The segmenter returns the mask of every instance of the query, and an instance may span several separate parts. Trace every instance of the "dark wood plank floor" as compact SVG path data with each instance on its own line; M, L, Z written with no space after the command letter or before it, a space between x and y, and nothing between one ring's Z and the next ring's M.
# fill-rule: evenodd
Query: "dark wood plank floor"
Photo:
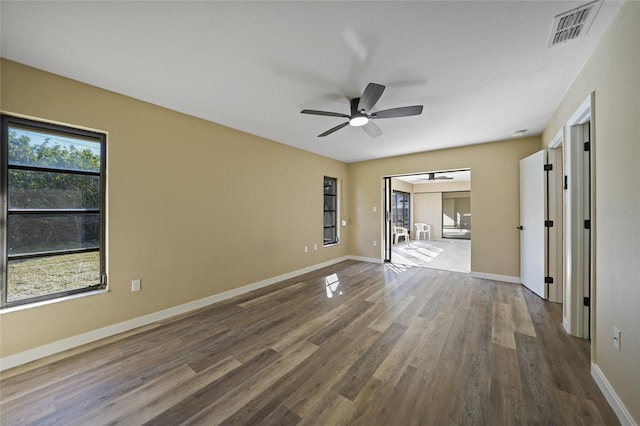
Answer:
M0 384L0 424L95 425L259 424L358 425L515 425L525 424L608 425L620 424L590 375L589 342L568 336L561 328L561 306L543 301L521 286L472 278L466 274L428 269L348 261L214 305L208 308L77 349L69 353L2 373Z

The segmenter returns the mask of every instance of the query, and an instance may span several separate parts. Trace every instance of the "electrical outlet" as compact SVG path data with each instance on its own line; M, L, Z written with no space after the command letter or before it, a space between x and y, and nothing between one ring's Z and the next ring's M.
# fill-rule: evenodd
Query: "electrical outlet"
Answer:
M133 292L140 291L141 289L141 280L139 279L134 279L136 280L132 280L131 287L131 291Z
M308 246L305 246L304 248L304 252L307 253L308 253Z
M613 329L613 344L616 349L620 350L621 340L621 332L615 326Z
M375 239L373 242L373 246L376 247L377 246L377 242Z
M317 244L314 244L314 251L317 251Z

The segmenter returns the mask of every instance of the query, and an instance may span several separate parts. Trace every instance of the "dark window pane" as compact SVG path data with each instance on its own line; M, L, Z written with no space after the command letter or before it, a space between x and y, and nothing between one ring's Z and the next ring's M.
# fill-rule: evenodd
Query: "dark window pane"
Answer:
M337 242L337 239L336 228L332 227L330 228L325 228L324 231L324 244Z
M100 165L101 143L92 140L60 135L54 132L43 132L32 129L25 129L17 127L9 127L8 161L9 165L33 166L83 171L100 171Z
M324 227L335 226L336 226L335 213L336 212L324 212Z
M395 226L400 226L410 230L410 194L405 192L399 191L394 190L392 196L392 214L393 222Z
M9 170L9 209L98 209L100 204L100 177L63 173L44 172L21 170Z
M326 194L330 194L335 195L336 193L336 181L338 181L334 178L329 178L325 177L324 182L324 193Z
M335 178L324 176L324 186L323 226L324 228L323 233L324 245L337 243L337 179Z
M324 210L330 210L335 211L336 209L336 197L334 196L325 196L324 199Z
M7 301L11 302L55 293L66 292L100 284L100 257L99 252L89 252L73 254L17 260L9 260L7 270Z
M8 251L10 255L37 253L52 251L86 248L98 248L100 240L100 219L99 214L13 214L8 217Z

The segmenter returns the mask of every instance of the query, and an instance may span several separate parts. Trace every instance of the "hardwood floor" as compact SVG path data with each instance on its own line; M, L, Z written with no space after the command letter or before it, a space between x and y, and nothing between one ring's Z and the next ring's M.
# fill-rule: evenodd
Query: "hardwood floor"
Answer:
M515 425L524 424L609 425L620 424L590 375L589 342L570 337L561 328L561 306L543 301L521 286L472 278L466 274L390 264L383 265L349 261L265 288L177 318L109 339L62 356L3 372L0 383L0 424L102 425L107 424L145 425L209 424L290 425Z

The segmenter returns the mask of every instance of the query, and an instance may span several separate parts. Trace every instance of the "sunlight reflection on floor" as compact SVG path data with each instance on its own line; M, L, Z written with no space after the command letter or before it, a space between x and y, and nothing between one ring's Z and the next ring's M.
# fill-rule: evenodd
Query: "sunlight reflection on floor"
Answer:
M418 241L412 240L409 245L399 244L392 248L392 263L395 265L406 265L469 273L470 271L470 240L449 240L427 241Z

